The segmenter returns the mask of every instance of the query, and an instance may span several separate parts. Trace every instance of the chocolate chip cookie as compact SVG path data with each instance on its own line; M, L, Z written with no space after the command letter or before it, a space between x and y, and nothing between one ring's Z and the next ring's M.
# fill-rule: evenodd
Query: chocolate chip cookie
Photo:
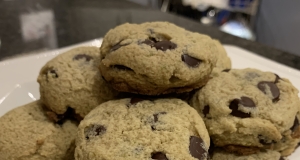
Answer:
M213 69L212 74L214 76L215 76L221 72L225 70L230 70L231 68L231 61L227 54L226 50L224 48L221 43L217 40L213 40L217 48L217 52L216 57L217 58L216 65Z
M190 103L204 119L206 125L212 140L216 146L221 146L227 151L245 155L256 153L262 148L272 148L277 145L284 146L282 139L285 137L290 137L291 143L298 140L300 132L299 122L300 102L298 96L298 91L288 80L270 72L264 72L254 69L249 68L240 70L235 69L231 70L226 70L210 80L205 86L194 95Z
M5 114L4 116L0 117L0 159L3 160L70 160L74 160L75 139L77 127L77 124L68 120L61 125L55 124L46 117L42 107L40 101L36 101L26 105L16 108Z
M213 154L212 158L210 159L215 160L285 160L285 158L281 157L280 153L276 151L270 150L261 151L255 154L247 155L248 156L243 156L237 155L220 150L216 150Z
M79 125L76 143L75 156L76 160L90 160L94 159L117 160L146 160L150 159L165 160L206 160L208 155L208 150L210 143L209 137L203 121L196 111L185 102L178 99L154 99L126 98L107 102L102 104L90 112Z
M42 68L38 77L38 81L40 85L40 93L42 102L46 105L49 110L47 113L54 121L59 122L67 116L72 115L78 119L82 119L92 109L102 103L112 99L116 96L117 92L112 89L109 84L105 82L100 73L98 68L100 59L99 49L95 47L79 47L61 54L51 60Z
M298 146L299 146L300 139L299 134L299 127L298 129L299 123L298 119L299 118L295 119L294 123L290 130L288 130L283 133L282 134L282 138L279 143L275 143L274 146L274 150L278 151L280 152L282 156L287 156L293 153Z
M216 58L217 48L213 40L208 36L187 31L170 23L164 22L151 22L153 23L133 24L123 24L109 31L105 36L101 48L101 57L100 70L104 77L116 90L147 95L157 95L175 92L179 93L183 92L187 92L200 87L206 83L212 70L216 63Z

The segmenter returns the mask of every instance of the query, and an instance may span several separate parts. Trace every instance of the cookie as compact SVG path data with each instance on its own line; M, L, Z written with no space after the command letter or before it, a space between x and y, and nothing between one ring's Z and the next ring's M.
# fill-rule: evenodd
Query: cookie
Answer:
M61 125L55 124L46 117L42 107L40 101L36 101L19 107L12 110L1 117L0 118L0 159L3 160L72 160L74 159L75 139L77 127L77 124L68 120Z
M213 78L200 90L195 93L190 103L198 112L202 116L204 120L212 140L216 146L221 146L227 151L245 155L259 152L261 148L272 148L276 145L284 145L281 140L287 132L291 137L291 141L298 141L300 131L299 122L300 102L298 96L298 91L287 79L281 78L276 74L269 72L264 72L254 69L249 68L240 70L235 69L223 72Z
M282 133L282 138L279 143L275 143L273 149L280 152L282 156L287 156L293 153L295 150L299 145L300 139L299 135L297 136L296 137L295 133L298 134L300 133L298 128L297 125L298 125L296 121L291 129L292 130L285 131L287 132Z
M117 90L124 92L128 92L147 95L157 95L170 93L174 92L178 93L187 92L200 87L206 83L213 68L216 62L216 58L217 48L213 40L208 36L187 31L170 23L164 22L150 22L152 23L134 24L123 24L109 31L105 36L100 50L101 56L100 70L106 80Z
M79 125L76 143L75 156L76 160L90 160L95 159L116 160L144 160L148 159L173 160L206 160L208 155L208 150L210 143L209 137L203 121L196 111L185 102L178 99L165 99L147 100L136 98L126 98L107 102L102 104L90 112Z
M95 107L102 103L112 99L117 95L117 92L112 89L109 84L105 82L100 73L98 68L100 59L99 49L95 47L79 47L65 52L51 60L42 68L38 77L38 82L40 85L40 90L41 100L49 110L48 114L54 121L58 122L68 115L74 115L77 119L81 119Z
M225 70L230 70L231 68L231 60L228 56L226 51L222 45L218 40L213 40L217 48L217 52L216 57L217 57L216 66L214 67L212 71L212 75L215 76Z
M253 154L245 156L236 155L231 153L225 152L220 150L216 150L213 154L211 160L285 160L285 158L281 157L280 153L276 151L270 150L261 151L255 154Z

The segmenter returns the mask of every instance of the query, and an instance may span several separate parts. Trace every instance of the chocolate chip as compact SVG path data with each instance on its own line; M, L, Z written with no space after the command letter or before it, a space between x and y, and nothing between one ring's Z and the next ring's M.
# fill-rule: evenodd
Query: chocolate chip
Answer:
M231 115L242 118L246 118L251 117L251 114L249 113L245 113L239 110L238 109L238 105L240 104L244 106L245 107L247 107L252 108L256 106L255 104L250 98L246 97L242 96L244 97L241 97L241 99L235 99L230 103L229 108L232 110Z
M97 126L97 127L95 131L96 132L96 136L97 136L105 132L106 130L106 128L104 126L101 125Z
M172 41L162 40L164 41L160 41L154 44L154 47L158 50L160 50L165 51L169 49L170 50L174 49L178 46L176 44L171 42Z
M276 74L275 75L276 77L274 83L278 83L281 78Z
M158 120L158 115L165 114L167 113L165 112L158 112L160 113L153 114L155 124ZM155 125L151 125L151 127L153 131L157 129L156 128Z
M85 128L84 132L87 140L91 138L92 137L98 136L104 134L106 132L106 128L102 125L94 124L93 125L89 125L91 126Z
M228 72L232 69L225 69L221 72Z
M213 157L214 152L215 148L215 146L211 138L210 140L210 146L208 152L210 154L207 154L211 157ZM208 157L208 159L209 159L209 158Z
M269 143L262 139L260 139L259 142L264 145L268 145L273 143Z
M257 86L262 92L266 94L267 92L267 87L266 87L267 85L270 90L272 94L273 98L273 100L272 98L273 102L275 102L279 100L280 92L280 91L275 83L271 82L264 81L260 82L257 85Z
M155 160L168 160L168 159L164 153L160 152L156 152L151 154L151 158Z
M199 66L199 65L201 61L201 60L195 58L190 56L187 54L183 54L181 57L182 61L184 62L189 66L194 68Z
M143 43L152 47L154 47L155 42L152 41L148 39L146 39L146 40L141 43Z
M295 117L294 123L292 127L289 129L293 130L291 131L294 132L298 129L299 125L299 121L297 117Z
M152 124L151 128L154 132L156 129L157 128L153 125Z
M191 136L190 138L190 142L189 149L190 153L193 157L198 159L199 160L203 160L207 158L207 152L204 147L204 143L202 139L198 137L194 136Z
M205 117L207 117L205 116L209 113L210 109L209 105L204 106L204 109L202 111Z
M110 67L115 68L121 70L134 71L130 68L122 65L114 65Z
M143 43L152 47L154 47L158 50L160 50L165 51L169 49L170 50L174 49L178 46L176 44L168 40L157 41L153 38L154 39L146 39L146 40L141 43Z
M166 112L158 112L160 113L153 114L154 118L154 122L157 122L158 120L158 115L162 114L166 114Z
M56 71L57 70L51 69L47 72L49 72L49 74L54 75L55 78L58 78L58 75Z
M94 58L90 56L85 54L80 54L76 55L73 59L73 60L86 59L84 60L89 61Z
M135 98L131 98L130 103L132 105L133 105L139 102L144 101L144 99L133 97Z
M285 160L285 158L284 157L280 157L280 159L278 160Z
M252 99L248 98L250 97L243 97L245 96L241 97L240 104L246 107L251 107L249 108L255 107L256 107L256 106Z

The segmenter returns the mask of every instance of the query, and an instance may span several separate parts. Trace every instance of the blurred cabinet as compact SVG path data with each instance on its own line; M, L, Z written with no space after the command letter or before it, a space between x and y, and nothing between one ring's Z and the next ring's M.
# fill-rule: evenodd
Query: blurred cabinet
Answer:
M295 54L300 55L300 44L299 46L300 38L300 30L299 32L300 26L300 0L289 0L285 1L279 0L273 0L271 1L262 1L257 14L257 19L255 29L257 37L257 41L261 43L281 49Z

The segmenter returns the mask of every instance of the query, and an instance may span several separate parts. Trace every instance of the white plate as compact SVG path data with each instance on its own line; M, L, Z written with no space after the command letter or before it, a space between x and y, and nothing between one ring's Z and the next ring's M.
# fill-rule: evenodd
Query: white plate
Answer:
M39 99L38 85L36 81L40 68L49 60L61 53L72 48L80 46L95 46L99 47L102 43L102 39L97 39L91 41L56 50L46 52L28 56L24 57L16 58L0 62L0 85L0 117L8 111L18 106L28 103L37 99ZM258 68L264 71L271 71L283 77L287 78L300 90L300 71L286 66L262 57L250 52L235 46L225 45L224 46L232 61L233 68L248 68L246 67ZM290 160L298 160L300 156L300 147L299 149L290 156Z

